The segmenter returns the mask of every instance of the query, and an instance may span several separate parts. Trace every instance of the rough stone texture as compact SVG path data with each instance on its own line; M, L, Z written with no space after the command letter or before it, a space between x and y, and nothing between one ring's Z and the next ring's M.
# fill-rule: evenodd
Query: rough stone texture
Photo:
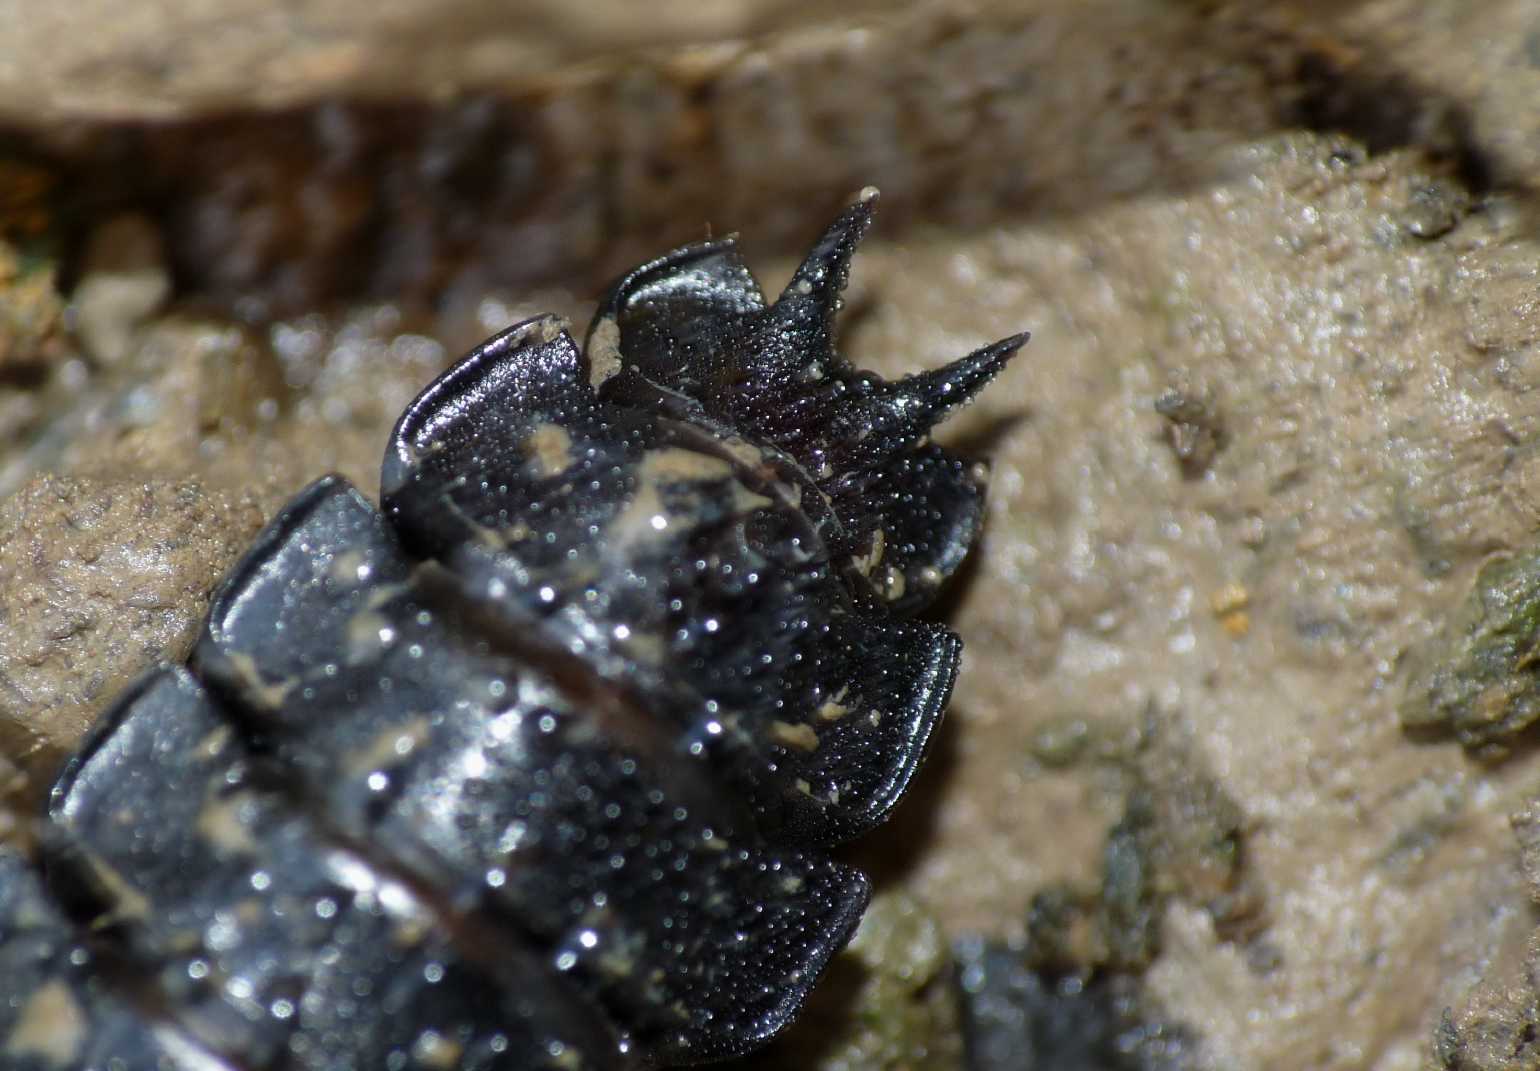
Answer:
M1407 138L1440 151L1460 154L1474 149L1479 174L1494 185L1534 191L1540 167L1540 117L1533 105L1540 88L1540 11L1524 0L1469 3L1458 0L1355 0L1345 3L1309 0L1275 5L1261 21L1293 37L1312 37L1318 44L1319 72L1338 85L1336 92L1320 94L1312 106L1321 120L1347 126L1366 122L1404 130Z
M844 341L853 358L889 374L916 370L1027 326L1035 339L1008 373L947 434L995 460L989 527L970 580L948 609L969 644L958 698L920 790L861 855L923 904L948 932L1023 937L1035 893L1098 887L1131 787L1116 759L1151 708L1179 716L1181 747L1140 769L1174 847L1129 903L1156 906L1144 992L1191 1034L1204 1067L1260 1070L1527 1066L1535 1023L1534 919L1507 816L1532 813L1540 754L1522 738L1498 764L1404 731L1398 719L1412 664L1466 601L1493 556L1527 552L1540 525L1540 245L1533 235L1536 11L1525 3L1038 3L923 5L724 41L569 69L576 47L507 98L308 110L180 125L35 130L36 139L113 211L151 193L179 287L225 300L246 326L184 312L129 326L116 362L53 344L39 381L0 381L0 395L32 406L0 453L3 491L50 469L89 482L114 466L268 511L309 477L337 468L371 491L384 434L405 400L453 354L509 320L543 309L581 314L596 277L675 240L740 226L758 265L821 226L823 209L868 181L885 188L879 226L856 268ZM436 320L386 304L311 311L318 295L439 295ZM233 549L251 527L243 513L206 532ZM1095 957L1096 938L1067 935L1065 956ZM195 619L203 593L180 587L176 613ZM1534 855L1533 819L1520 819L1521 844ZM772 288L791 271L784 260L764 272Z
M1254 145L1233 156L1234 179L1187 197L1121 204L1090 217L877 250L856 275L874 310L851 341L856 357L896 367L1029 323L1036 331L1029 356L961 419L960 439L992 442L995 472L985 550L954 618L970 644L934 793L898 817L914 888L956 929L991 929L1018 917L1021 890L1086 880L1098 859L1086 846L1108 821L1103 794L1030 758L1038 725L1068 717L1127 719L1150 703L1184 712L1200 755L1247 818L1247 851L1275 955L1258 958L1217 931L1209 911L1174 900L1148 984L1167 1011L1202 1037L1214 1067L1419 1067L1444 1007L1459 1000L1473 966L1505 941L1523 940L1527 914L1516 896L1506 816L1534 783L1533 755L1493 768L1472 765L1455 746L1410 742L1396 720L1400 660L1459 601L1488 552L1529 539L1534 505L1512 484L1510 446L1532 437L1539 412L1523 387L1533 348L1479 342L1524 331L1499 312L1533 289L1536 250L1501 205L1469 217L1434 243L1412 236L1403 221L1418 192L1435 181L1414 155L1368 159L1350 143L1304 137ZM1231 435L1200 480L1186 477L1155 403L1176 384L1212 397Z
M225 491L211 491L192 480L42 476L0 503L0 753L6 760L0 771L14 764L42 770L72 746L107 701L155 660L183 658L191 648L212 588L262 522L261 513L251 501ZM0 792L21 787L0 772Z
M1433 1039L1436 1065L1446 1071L1506 1071L1540 1068L1540 931L1532 931L1527 940L1510 940L1492 951L1489 960L1480 964L1480 980L1457 1008L1447 1009ZM1511 821L1520 849L1520 864L1532 903L1540 904L1540 800L1532 799L1513 814Z
M1518 555L1498 558L1481 569L1465 602L1450 614L1437 641L1428 643L1409 660L1406 700L1401 707L1402 722L1413 731L1450 732L1477 755L1501 759L1540 716L1540 697L1536 693L1536 644L1540 637L1540 547L1530 547Z
M192 5L166 0L141 0L129 6L106 0L51 7L7 0L0 4L0 102L0 114L31 121L123 115L173 117L233 107L268 107L340 95L440 96L457 88L546 78L584 60L651 45L702 45L828 17L823 6L800 0L735 0L703 6L690 0L658 0L641 6L626 0L593 0L577 6L558 0L454 0L448 4L429 0L323 0L278 9L263 0L229 0L213 5ZM867 1L840 5L845 17L879 5Z
M828 10L787 0L739 0L692 21L670 3L641 21L607 2L585 17L556 18L537 0L496 10L468 1L426 17L420 0L399 0L363 13L341 0L283 19L229 0L219 28L190 49L175 5L135 4L136 19L109 19L78 36L95 64L71 65L72 50L25 52L26 38L77 15L74 8L7 24L20 39L7 55L44 55L62 76L30 78L15 99L40 98L11 118L24 143L63 170L65 200L153 213L163 219L176 279L252 315L301 310L337 296L421 297L580 279L590 286L659 247L721 229L742 229L760 249L789 248L808 237L808 221L878 175L891 228L913 219L979 228L1008 212L1083 213L1107 199L1192 188L1214 180L1220 147L1280 129L1348 130L1374 150L1419 144L1479 190L1528 183L1527 121L1490 120L1479 106L1524 102L1536 76L1524 45L1535 29L1523 0L1415 5L1408 1L1236 4L1140 0L926 0ZM178 81L187 65L242 86L238 110L225 90ZM106 111L118 122L47 124L48 117ZM1422 229L1448 225L1447 204L1424 205ZM277 58L246 63L247 47ZM164 125L167 109L192 121Z
M156 214L164 220L173 272L181 284L252 315L306 309L340 295L473 297L487 287L576 280L590 289L659 249L715 231L742 230L756 250L800 247L845 198L879 176L887 224L895 233L909 219L983 227L1006 211L1080 212L1104 198L1190 186L1212 178L1214 150L1237 135L1272 129L1296 106L1267 88L1268 72L1219 48L1210 24L1164 4L1101 0L1071 5L1015 0L990 4L913 3L851 23L850 17L734 39L714 48L653 52L433 104L399 98L212 116L177 125L139 122L29 129L30 140L65 172L65 200L73 196Z

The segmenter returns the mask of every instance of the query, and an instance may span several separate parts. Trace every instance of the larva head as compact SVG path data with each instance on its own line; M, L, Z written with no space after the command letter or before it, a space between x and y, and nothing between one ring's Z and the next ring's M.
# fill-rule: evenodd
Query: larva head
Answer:
M382 504L410 548L439 562L524 627L550 634L608 680L645 692L662 715L684 723L690 750L708 754L753 810L759 831L784 843L827 844L862 833L889 814L920 763L958 671L960 640L941 625L894 619L923 606L963 559L980 524L981 469L926 441L926 431L997 372L1025 337L1010 338L941 369L891 383L854 368L832 348L833 317L855 245L869 222L873 198L867 195L843 213L816 244L779 300L768 305L730 240L685 247L634 270L609 291L581 352L555 317L528 320L485 343L426 389L397 424L382 476Z
M601 303L587 341L590 380L603 399L709 417L751 440L767 443L793 458L836 515L840 529L825 536L854 589L871 593L899 613L921 609L962 562L978 530L982 501L979 467L927 441L931 428L976 394L1027 340L1025 332L989 345L940 368L891 382L855 368L834 348L834 319L856 247L870 224L877 192L869 188L821 235L775 303L767 303L731 238L687 246L640 267L617 281Z

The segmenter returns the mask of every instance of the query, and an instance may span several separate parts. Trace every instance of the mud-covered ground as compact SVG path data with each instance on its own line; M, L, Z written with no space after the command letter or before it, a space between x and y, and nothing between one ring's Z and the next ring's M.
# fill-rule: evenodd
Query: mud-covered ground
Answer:
M741 4L714 21L570 22L529 3L523 37L472 3L436 33L404 0L372 21L338 0L314 26L268 20L198 47L159 4L87 47L56 26L53 66L22 50L51 23L0 31L0 52L30 57L0 72L30 94L0 152L0 788L33 795L91 716L150 660L185 653L214 583L263 519L309 478L332 469L371 489L387 429L414 392L463 348L515 318L550 309L584 321L603 274L676 241L738 228L771 291L830 208L868 182L885 190L877 225L856 264L841 341L854 360L890 375L919 369L1027 327L1028 350L942 437L993 460L988 529L967 577L944 611L968 643L964 672L928 770L889 828L856 849L884 888L873 924L808 1022L767 1065L860 1069L955 1067L960 1057L946 948L965 933L1013 940L1025 962L1135 981L1144 1019L1169 1025L1167 1049L1129 1051L1126 1067L1397 1069L1539 1067L1540 965L1533 961L1540 769L1532 679L1540 568L1540 274L1533 193L1540 10L1527 3L939 3L848 10L836 24L794 4ZM421 31L422 71L392 83L395 25ZM459 83L448 56L478 43Z

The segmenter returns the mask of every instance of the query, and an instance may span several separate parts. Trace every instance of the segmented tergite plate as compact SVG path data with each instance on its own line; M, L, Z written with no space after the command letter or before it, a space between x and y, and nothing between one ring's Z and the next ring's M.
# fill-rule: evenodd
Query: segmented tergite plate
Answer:
M492 338L431 384L398 421L384 463L380 510L338 476L319 479L284 508L219 590L191 665L154 671L109 711L55 788L43 836L46 885L12 856L0 865L0 1063L17 1071L56 1069L620 1069L693 1063L743 1053L784 1027L857 922L869 895L864 877L823 850L880 822L910 781L950 693L961 645L947 628L910 619L959 565L980 526L981 469L927 442L929 428L995 374L1026 337L1009 338L942 369L890 383L852 368L832 350L832 321L852 253L872 214L868 194L832 224L776 303L767 305L730 239L688 246L633 271L608 292L581 351L554 317L535 318Z

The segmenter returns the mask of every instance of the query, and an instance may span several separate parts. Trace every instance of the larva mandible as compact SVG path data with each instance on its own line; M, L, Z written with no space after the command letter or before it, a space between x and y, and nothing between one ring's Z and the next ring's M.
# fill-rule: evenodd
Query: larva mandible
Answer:
M220 588L190 666L158 668L117 701L61 776L41 830L43 877L14 854L0 856L0 1054L14 1070L626 1069L695 1063L748 1052L790 1022L829 959L849 939L869 896L865 877L824 850L881 822L910 781L952 688L961 642L945 627L912 619L962 561L980 525L982 470L928 441L929 428L993 377L1027 337L1010 337L940 369L889 382L853 368L832 349L833 315L876 196L868 190L819 239L779 299L768 306L730 238L687 246L629 272L604 297L581 351L554 316L525 321L490 339L433 382L398 420L384 460L380 510L338 476L323 477L290 501Z

